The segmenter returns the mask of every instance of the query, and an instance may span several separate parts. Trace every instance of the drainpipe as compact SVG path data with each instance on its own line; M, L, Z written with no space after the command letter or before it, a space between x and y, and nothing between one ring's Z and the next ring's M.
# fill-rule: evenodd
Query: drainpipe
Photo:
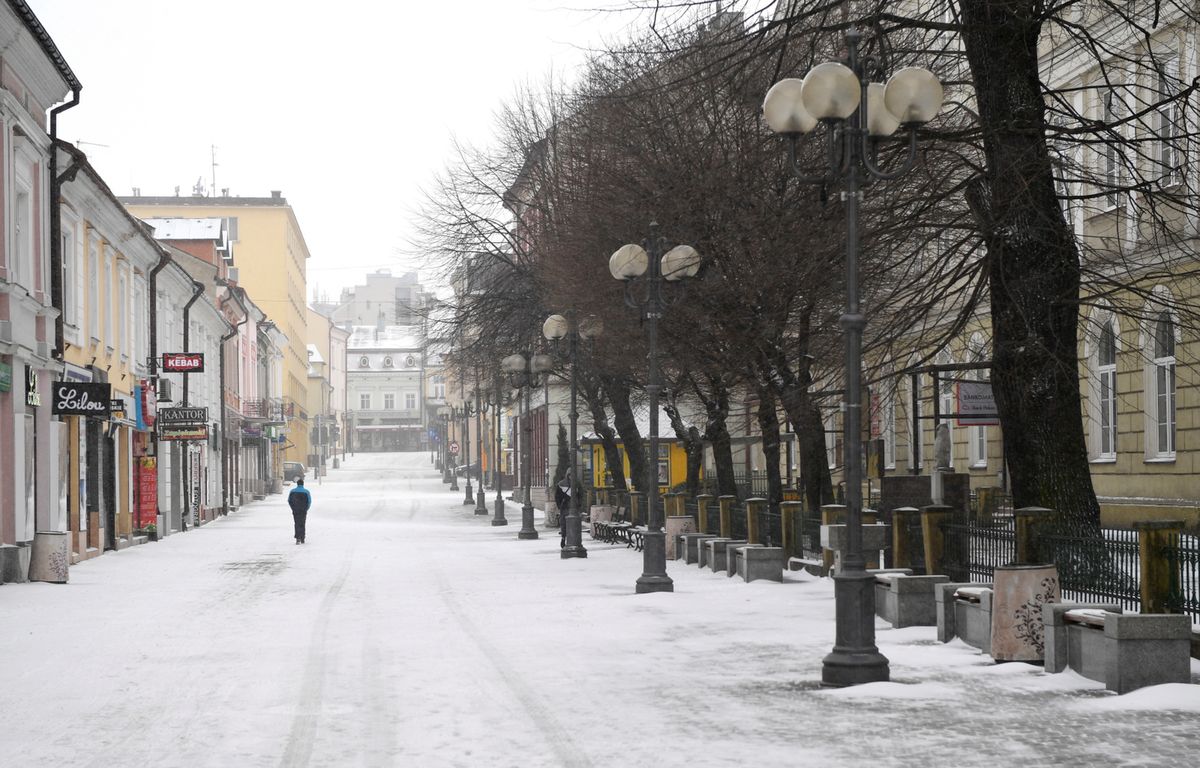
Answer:
M241 327L247 323L249 318L248 311L236 292L227 286L231 298L239 304L243 311L244 319L233 326L227 334L221 337L218 348L219 352L219 369L220 427L222 444L227 443L227 421L225 408L226 380L225 343L239 335ZM222 447L221 465L222 505L222 516L228 515L229 508L228 501L230 497L229 476L229 463L234 457L226 456L224 444ZM239 364L235 357L235 367Z
M157 301L157 276L171 261L171 256L165 251L161 251L157 264L149 270L148 276L149 348L149 358L147 362L148 374L147 381L154 392L156 402L158 393L158 355L157 334L158 324ZM162 511L158 506L157 480L158 474L158 462L160 458L160 446L158 438L158 430L155 425L151 430L151 441L155 463L156 483L155 500L156 522ZM165 530L160 534L165 535Z
M51 357L61 360L64 346L63 265L63 258L61 238L61 202L60 198L61 184L58 173L57 120L59 114L79 104L80 98L81 86L76 83L72 89L71 99L50 110L50 146L49 169L50 191L50 260L51 284L50 289L52 306L60 311L55 321L54 345Z
M190 352L190 310L193 305L204 293L204 286L200 282L193 280L193 295L185 305L183 309L183 352L186 353ZM189 374L184 371L183 376L182 403L185 407L190 404L188 399L189 387Z

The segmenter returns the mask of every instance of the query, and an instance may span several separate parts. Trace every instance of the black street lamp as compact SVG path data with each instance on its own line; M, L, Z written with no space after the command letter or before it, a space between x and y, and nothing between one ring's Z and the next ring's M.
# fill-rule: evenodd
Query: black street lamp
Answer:
M470 421L472 414L472 410L469 398L466 396L465 389L460 385L460 395L462 399L462 404L459 409L462 417L462 430L463 436L461 449L464 463L465 493L463 506L475 506L475 501L472 486L470 454L471 441L470 436Z
M468 406L473 412L476 422L476 442L477 474L478 486L475 501L475 515L487 515L484 487L483 464L483 457L484 439L482 427L482 415L487 412L489 406L482 396L478 386L478 374L476 370L476 386L472 391L474 402L473 404L468 401Z
M443 483L450 483L452 479L449 454L449 421L452 411L448 405L443 405L438 408L437 412L439 419L441 435L440 462L443 475Z
M859 57L860 31L852 30L846 34L847 56L845 62L828 62L815 66L804 79L789 78L776 83L767 93L762 110L770 129L788 138L792 172L803 181L827 186L841 179L846 216L846 310L839 320L845 336L844 462L846 487L846 547L839 572L835 574L836 633L834 650L823 659L822 683L833 687L889 680L889 663L875 645L874 581L867 571L862 549L861 365L863 331L867 321L859 299L858 254L859 246L858 211L862 196L861 184L864 179L895 180L906 173L915 165L917 128L934 117L942 105L943 89L936 77L926 69L911 66L897 71L885 84L867 80L884 76L886 62L871 56ZM804 174L798 166L796 148L801 135L812 131L820 121L826 125L829 167L819 175ZM908 134L908 154L901 167L887 172L877 165L877 143L903 126Z
M521 466L523 486L522 527L518 534L518 539L538 539L538 533L534 525L534 509L531 502L532 462L531 449L533 428L530 416L531 412L531 390L538 382L540 375L549 371L553 365L552 359L547 355L525 351L505 357L501 363L502 369L510 375L510 379L514 388L524 388L524 410L521 446Z
M648 343L649 375L646 390L649 397L650 423L648 477L644 479L647 502L647 529L643 537L643 573L636 583L636 593L673 591L673 583L666 571L666 549L661 506L659 502L658 459L659 371L657 347L657 325L666 307L680 300L683 294L677 293L669 302L663 292L663 281L677 281L696 276L701 260L695 249L687 245L678 245L664 253L664 243L658 232L658 224L651 222L649 237L644 246L625 244L610 257L609 269L615 279L625 282L625 298L627 305L641 311L647 327ZM644 276L642 296L635 296L635 279Z
M493 476L496 495L494 503L494 515L491 525L496 526L506 526L508 522L505 515L505 504L502 493L502 423L502 410L511 404L511 399L502 392L502 377L497 374L495 384L495 391L487 395L488 400L495 410L494 428L495 432L495 452Z
M548 317L543 325L543 335L548 339L555 342L564 338L569 339L569 358L571 369L570 433L569 438L571 448L570 463L571 494L568 510L559 512L566 515L565 545L561 550L561 558L587 558L587 550L583 547L580 508L581 484L578 466L579 446L577 436L578 413L577 404L578 378L578 348L580 339L592 339L601 332L600 322L592 317L577 323L574 311L569 311L567 317L555 314Z

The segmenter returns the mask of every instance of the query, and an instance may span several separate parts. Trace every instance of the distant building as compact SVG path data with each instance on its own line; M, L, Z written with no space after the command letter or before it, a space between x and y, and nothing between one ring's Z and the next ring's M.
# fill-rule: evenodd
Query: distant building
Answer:
M347 364L348 433L350 451L390 451L426 449L429 443L423 405L425 377L423 343L419 326L403 325L386 325L381 322L371 326L353 326L346 348Z
M417 272L408 272L395 277L387 269L366 275L366 284L344 289L338 302L331 304L314 304L314 309L331 318L336 325L373 326L381 321L388 326L419 326L433 297L419 282Z

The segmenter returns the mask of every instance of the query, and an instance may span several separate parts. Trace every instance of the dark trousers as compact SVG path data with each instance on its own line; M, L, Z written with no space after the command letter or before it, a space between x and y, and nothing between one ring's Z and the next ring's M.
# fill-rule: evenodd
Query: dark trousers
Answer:
M302 542L305 540L305 529L307 512L301 512L293 511L293 515L295 528L295 538Z

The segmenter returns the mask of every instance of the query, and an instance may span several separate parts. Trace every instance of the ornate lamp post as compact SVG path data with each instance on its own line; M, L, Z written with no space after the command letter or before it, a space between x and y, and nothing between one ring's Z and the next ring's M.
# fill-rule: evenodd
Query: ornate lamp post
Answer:
M437 410L441 435L440 458L440 468L443 473L443 483L451 483L451 476L449 454L449 420L452 410L448 405L441 405Z
M514 388L524 388L524 404L523 431L521 443L522 460L521 465L523 488L522 527L518 534L518 539L538 539L538 534L534 524L534 509L531 502L531 447L533 427L530 419L531 407L531 390L537 384L539 376L552 368L553 360L547 355L525 351L505 357L501 364L502 369L509 374Z
M505 514L505 504L502 493L502 475L501 458L503 449L502 444L501 420L503 408L511 404L511 400L505 396L502 390L502 377L497 374L494 393L488 393L487 398L495 408L494 428L495 432L495 455L493 473L496 495L494 503L494 516L492 522L492 526L504 526L508 524Z
M476 386L472 391L474 401L472 405L468 400L468 406L472 411L476 420L476 452L478 477L477 475L478 485L475 501L475 515L486 515L487 511L484 488L483 461L484 438L482 428L482 415L487 412L489 406L478 387L478 374L476 370Z
M543 335L548 339L555 342L564 338L569 339L569 359L571 367L570 433L569 438L571 447L570 470L571 491L569 509L559 513L566 515L566 528L565 547L561 549L561 558L587 558L587 552L583 545L580 509L581 484L578 467L579 446L577 436L578 347L580 340L593 338L601 333L601 326L598 320L587 318L581 322L576 322L575 314L572 310L567 317L555 314L548 317L543 325Z
M647 504L647 530L644 535L643 573L636 583L637 593L673 591L673 583L666 571L666 550L661 506L659 502L658 459L659 373L657 347L657 325L666 308L683 298L678 292L669 302L663 291L663 281L677 281L695 276L700 266L700 256L691 246L678 245L664 253L664 243L658 232L658 223L650 223L650 235L644 246L625 244L610 257L609 268L614 278L626 283L625 297L627 305L641 311L647 327L649 368L647 390L650 412L649 463L646 492ZM635 280L642 277L642 296L635 295Z
M455 492L460 490L457 480L457 476L458 454L451 449L461 450L461 446L455 440L449 440L447 444L447 454L450 467L449 475L450 479L450 485L449 490ZM461 408L457 406L450 406L450 411L447 423L448 433L452 430L457 429L459 423L462 417Z
M473 414L470 401L462 387L460 387L460 393L463 401L460 407L460 412L462 419L462 450L465 484L465 494L463 506L475 506L475 501L472 486L470 454L471 441L470 436L470 419Z
M861 182L869 178L884 180L899 178L915 165L917 128L934 117L942 104L943 89L934 74L913 66L897 71L885 84L867 80L884 76L885 61L859 54L861 33L852 29L846 36L847 57L845 62L827 62L814 67L804 79L790 78L776 83L767 93L762 110L770 129L787 137L793 173L803 181L825 185L842 180L846 220L846 310L839 320L845 335L844 467L846 484L847 540L840 573L835 574L836 628L835 646L823 662L822 682L833 687L888 680L890 666L875 644L873 579L867 574L862 549L861 362L863 330L867 321L859 300L858 255L859 246L858 209L862 197ZM811 132L819 122L826 125L829 167L818 175L804 174L798 166L796 148L801 135ZM901 126L908 133L908 154L901 166L888 172L877 165L876 142L893 134Z

